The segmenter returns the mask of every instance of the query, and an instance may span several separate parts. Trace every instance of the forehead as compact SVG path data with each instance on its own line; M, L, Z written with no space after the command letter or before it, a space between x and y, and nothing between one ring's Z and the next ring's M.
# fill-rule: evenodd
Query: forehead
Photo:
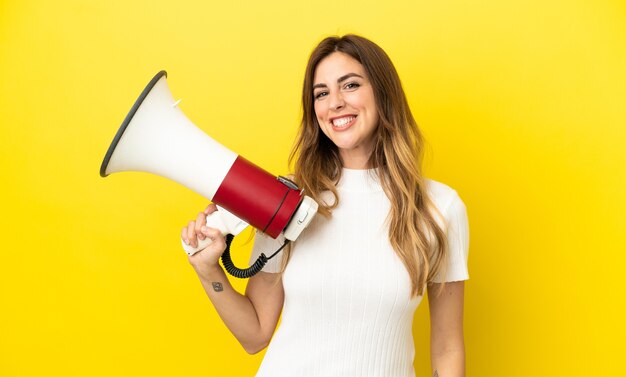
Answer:
M364 67L356 60L347 54L340 52L334 52L319 62L315 70L313 84L324 83L328 84L334 82L339 78L349 73L356 73L366 78L366 73Z

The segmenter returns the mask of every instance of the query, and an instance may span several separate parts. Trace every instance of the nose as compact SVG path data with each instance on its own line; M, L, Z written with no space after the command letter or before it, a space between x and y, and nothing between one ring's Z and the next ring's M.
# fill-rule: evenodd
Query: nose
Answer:
M340 92L330 93L330 108L333 110L338 110L344 107L345 103L342 95Z

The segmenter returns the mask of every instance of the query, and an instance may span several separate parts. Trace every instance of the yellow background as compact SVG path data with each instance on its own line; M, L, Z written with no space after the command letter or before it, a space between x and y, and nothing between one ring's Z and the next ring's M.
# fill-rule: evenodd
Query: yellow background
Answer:
M330 34L356 32L374 40L388 52L398 69L416 117L429 142L426 174L457 189L468 206L471 227L470 280L466 286L466 339L468 376L626 376L624 364L626 225L626 7L625 1L406 1L381 5L381 1L83 1L1 0L0 5L0 84L2 235L0 271L0 376L172 376L177 375L252 376L263 355L248 356L220 323L179 246L178 229L204 207L205 199L174 183L153 175L124 173L103 179L98 176L101 160L120 123L147 82L160 68L169 71L169 85L189 118L218 141L277 175L287 171L286 158L299 120L301 83L307 56L317 41ZM419 307L415 323L417 376L429 376L427 303ZM244 234L235 251L240 261L248 260Z

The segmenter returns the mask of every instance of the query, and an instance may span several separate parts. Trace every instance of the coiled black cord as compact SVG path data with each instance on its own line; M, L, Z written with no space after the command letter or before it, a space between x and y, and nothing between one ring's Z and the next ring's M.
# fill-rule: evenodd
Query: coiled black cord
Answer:
M225 242L226 243L226 247L221 257L222 262L226 271L232 276L239 278L249 278L255 275L263 269L268 260L272 258L286 246L289 242L289 240L285 240L284 244L269 257L267 257L263 252L253 264L253 265L245 269L240 269L235 266L230 255L230 246L234 236L231 234L227 234Z

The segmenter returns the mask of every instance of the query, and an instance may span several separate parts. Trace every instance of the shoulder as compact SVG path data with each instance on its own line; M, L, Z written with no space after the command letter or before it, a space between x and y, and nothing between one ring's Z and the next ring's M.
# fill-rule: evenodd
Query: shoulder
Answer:
M435 219L440 225L447 229L450 226L463 228L467 228L467 210L463 201L455 189L443 183L429 179L425 179L426 185L426 192L436 210L432 211Z
M436 208L435 219L442 226L445 231L447 239L447 263L443 270L439 271L431 281L437 283L467 280L469 277L467 265L469 246L469 226L466 208L457 191L445 184L431 180L426 180L426 190L432 203Z
M431 179L425 179L426 187L426 192L432 202L439 211L444 215L452 210L460 208L466 208L462 200L456 190L445 184Z

